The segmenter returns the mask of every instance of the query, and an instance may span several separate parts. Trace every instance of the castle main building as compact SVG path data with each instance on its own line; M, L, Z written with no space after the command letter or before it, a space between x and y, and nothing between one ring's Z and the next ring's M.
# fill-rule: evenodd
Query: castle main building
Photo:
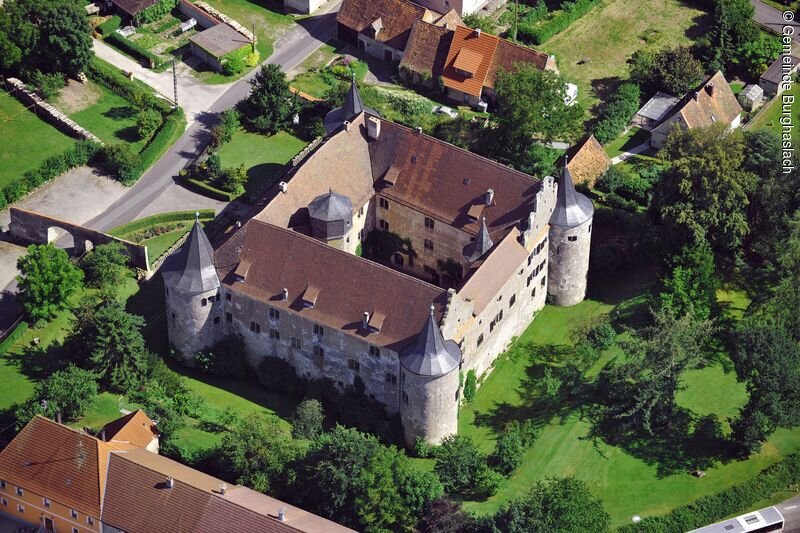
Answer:
M558 185L552 176L539 180L362 110L356 88L352 86L343 123L298 165L265 208L214 250L197 222L184 245L167 261L163 269L170 342L190 365L195 354L231 334L242 335L254 368L265 356L279 357L289 362L299 376L312 379L328 378L343 388L360 378L367 394L401 417L408 446L418 437L432 443L457 432L460 374L473 369L480 377L543 307L548 293L555 305L574 305L585 296L593 213L592 202L577 192L566 169ZM369 247L374 261L358 256Z

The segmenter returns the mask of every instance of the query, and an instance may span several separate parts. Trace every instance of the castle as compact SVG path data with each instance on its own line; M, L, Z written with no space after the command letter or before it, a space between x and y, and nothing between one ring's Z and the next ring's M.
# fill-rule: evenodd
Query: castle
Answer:
M399 413L408 446L418 438L434 443L456 432L461 382L469 369L482 376L515 336L521 335L549 296L552 304L568 306L582 301L586 291L593 212L592 202L575 189L567 168L558 183L550 176L540 180L365 111L354 84L342 107L331 113L340 123L286 178L267 205L214 249L197 222L185 243L163 266L169 340L190 366L195 354L233 333L244 337L248 361L254 368L267 355L287 360L301 378L329 379L342 388L362 380L366 394L383 404L389 413ZM359 256L368 251L372 260Z

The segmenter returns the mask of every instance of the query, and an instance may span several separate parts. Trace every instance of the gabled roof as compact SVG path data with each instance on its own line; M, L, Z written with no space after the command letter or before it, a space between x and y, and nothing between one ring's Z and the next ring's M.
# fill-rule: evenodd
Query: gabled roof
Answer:
M573 179L569 167L569 163L563 168L562 176L558 183L558 188L556 204L549 223L556 226L572 228L579 226L592 218L594 212L594 208L590 199L575 190Z
M499 39L492 64L489 70L485 84L488 87L493 88L496 82L497 76L500 71L513 71L516 64L531 64L541 70L545 69L549 58L548 54L512 42L505 39Z
M224 55L242 48L251 45L251 41L228 24L222 23L206 29L192 36L189 40L216 58L222 58Z
M794 72L800 62L800 59L795 56L786 56L782 53L768 68L760 77L760 80L778 84L781 82L784 69L784 65L789 66L789 71Z
M680 102L679 98L662 92L658 92L641 107L636 114L653 121L658 122L662 120L670 114L671 114L675 106Z
M435 316L435 307L431 305L428 317L422 329L414 341L400 352L400 359L404 368L416 374L435 377L444 375L459 367L461 359L461 351L457 344L451 340L445 341Z
M449 30L445 27L428 23L423 21L417 21L414 25L403 57L400 63L400 67L418 73L427 73L431 75L431 79L436 82L443 71L454 32Z
M105 436L105 441L127 442L139 448L146 448L159 434L153 421L140 409L137 410L109 423L104 426L102 431Z
M166 260L162 268L162 274L167 287L187 293L199 293L209 291L219 287L219 283L213 263L213 249L199 222L199 218L197 216L195 222L185 243Z
M611 161L603 148L593 135L590 135L568 150L568 167L575 183L593 186L597 179L605 173L611 165Z
M493 242L490 237L486 224L485 217L482 217L479 231L475 239L465 247L463 253L468 262L475 262L487 253L493 247Z
M277 308L291 309L309 320L351 335L368 339L370 343L398 351L414 339L421 328L429 305L433 302L437 307L437 316L441 316L448 297L445 290L360 257L337 249L305 235L252 219L216 251L216 262L220 277L229 290L239 292ZM386 316L378 332L363 329L362 324L363 312L376 313ZM240 260L251 263L246 282L235 282L233 272ZM313 308L306 306L303 301L309 288L315 293ZM283 302L282 291L285 287L288 291L288 300Z
M444 27L454 32L457 26L464 26L463 20L455 9L452 9L446 13L436 20L435 21L435 25L440 27Z
M109 448L99 439L37 415L23 429L0 454L0 479L15 485L96 518L100 517L105 477L105 464Z
M112 3L119 9L131 16L135 16L144 10L156 4L160 0L112 0Z
M653 130L663 130L672 127L671 120L676 114L688 128L707 127L717 123L728 125L741 114L742 109L722 73L718 72L704 82L697 90L691 91L673 108L673 112Z
M380 18L380 30L375 34L374 39L400 51L405 49L414 22L418 20L426 20L432 23L438 15L419 5L407 0L344 0L336 18L337 22L357 32L361 32L368 28L374 30L373 24Z

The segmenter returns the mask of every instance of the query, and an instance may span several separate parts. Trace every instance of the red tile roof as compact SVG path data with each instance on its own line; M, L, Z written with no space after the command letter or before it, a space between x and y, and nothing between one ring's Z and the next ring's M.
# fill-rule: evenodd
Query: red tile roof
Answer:
M673 109L672 113L654 129L662 130L673 125L663 125L678 113L688 128L707 127L717 123L728 125L741 113L742 109L722 73L718 71L701 85L697 90L689 92Z
M139 409L107 424L103 428L106 441L127 442L139 448L146 448L158 434L155 424L142 410Z
M455 32L446 61L443 73L444 83L446 87L458 90L464 93L480 97L500 38L483 32L479 32L460 25ZM456 62L462 50L466 50L474 57L480 57L480 62L476 65L470 64L472 76L467 76L457 71Z
M374 22L380 19L381 28L373 38L397 50L405 50L414 21L425 20L431 21L435 18L432 12L421 6L407 0L344 0L337 16L337 22L359 33L370 28Z
M517 64L531 64L540 70L544 70L547 64L549 55L504 39L500 39L496 49L494 59L487 75L486 84L487 87L494 87L498 73L503 70L512 72Z

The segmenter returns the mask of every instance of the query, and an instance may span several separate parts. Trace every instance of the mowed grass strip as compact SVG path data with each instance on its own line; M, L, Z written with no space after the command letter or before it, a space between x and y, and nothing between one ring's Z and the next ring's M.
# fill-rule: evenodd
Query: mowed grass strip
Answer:
M0 93L0 153L0 189L21 178L25 172L35 169L47 158L61 154L76 141L39 118L33 109L28 110L14 97L4 91Z
M783 128L780 122L782 115L784 97L788 101L792 96L795 103L787 103L787 108L791 111L786 115L791 119L785 119L790 121L791 128L786 130L791 132L793 146L797 146L798 136L798 128L800 128L800 84L794 83L789 91L785 91L780 97L775 97L767 103L763 109L760 109L755 117L746 127L749 131L760 129L767 129L781 135Z
M542 50L555 55L558 67L566 79L577 84L579 88L578 100L594 116L597 112L595 106L617 87L619 83L629 77L628 61L637 50L648 49L658 49L691 43L692 39L704 34L709 21L708 14L691 4L680 0L607 0L541 46Z

